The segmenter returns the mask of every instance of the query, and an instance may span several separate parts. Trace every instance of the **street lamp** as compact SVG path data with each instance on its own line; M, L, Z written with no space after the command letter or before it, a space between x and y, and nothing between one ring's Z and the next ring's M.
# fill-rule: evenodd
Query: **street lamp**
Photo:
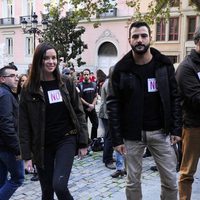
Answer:
M24 17L23 20L21 22L21 27L24 33L33 34L34 46L34 51L35 49L35 40L36 34L39 35L43 32L41 30L37 28L38 23L37 19L38 17L35 12L34 12L32 16L31 15L32 19L31 24L31 28L27 30L27 23L28 23L25 19ZM48 21L44 19L43 19L41 23L42 23L42 30L47 30L48 26Z

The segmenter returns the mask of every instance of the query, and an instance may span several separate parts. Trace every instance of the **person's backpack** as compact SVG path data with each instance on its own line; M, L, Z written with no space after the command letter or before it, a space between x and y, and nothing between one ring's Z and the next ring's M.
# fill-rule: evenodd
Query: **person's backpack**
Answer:
M104 139L101 137L97 137L99 138L94 138L91 143L90 146L92 150L93 151L97 152L98 151L102 151L103 149L104 143Z

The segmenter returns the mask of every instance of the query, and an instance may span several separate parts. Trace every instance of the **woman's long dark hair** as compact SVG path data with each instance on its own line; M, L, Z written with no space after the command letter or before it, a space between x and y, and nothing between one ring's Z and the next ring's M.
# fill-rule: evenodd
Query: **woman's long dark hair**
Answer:
M21 74L19 77L19 79L17 87L17 93L19 96L22 88L21 85L22 79L23 77L27 77L28 79L28 75L26 74Z
M35 50L32 63L32 66L30 70L30 75L29 73L28 79L25 86L30 92L38 92L40 87L41 76L43 64L43 59L45 55L47 50L52 49L53 49L56 51L57 55L57 61L58 59L58 53L54 46L51 44L47 42L43 42L38 45ZM57 66L53 73L53 74L55 78L59 83L61 82L61 78L58 66L58 63Z

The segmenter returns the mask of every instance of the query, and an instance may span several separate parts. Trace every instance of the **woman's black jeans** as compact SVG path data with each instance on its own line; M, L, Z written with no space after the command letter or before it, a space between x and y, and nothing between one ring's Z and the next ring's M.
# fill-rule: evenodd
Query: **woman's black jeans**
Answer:
M37 167L40 182L42 193L42 200L53 200L54 198L54 192L55 192L58 199L59 200L73 200L73 198L70 193L68 189L68 182L72 167L77 145L77 136L75 135L69 135L71 136L66 136L63 140L53 146L49 147L45 149L44 160L44 169Z

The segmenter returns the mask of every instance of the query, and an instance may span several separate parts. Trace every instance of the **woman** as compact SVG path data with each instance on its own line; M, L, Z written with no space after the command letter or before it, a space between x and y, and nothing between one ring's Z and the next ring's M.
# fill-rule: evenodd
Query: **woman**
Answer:
M107 77L105 73L100 69L99 68L96 72L97 78L98 94L101 95L101 90L102 86L104 83Z
M21 92L19 121L20 143L21 145L22 157L25 161L25 169L32 169L32 155L37 167L42 193L42 200L54 200L54 192L55 192L59 200L71 200L73 199L67 187L70 174L75 154L76 154L76 148L80 157L84 156L87 152L88 134L87 126L84 113L80 99L75 86L71 80L66 76L61 78L58 66L58 55L56 50L50 43L42 43L37 46L33 57L32 68L28 78Z
M19 77L19 79L17 87L17 94L20 95L21 91L22 88L28 77L27 74L21 74Z

